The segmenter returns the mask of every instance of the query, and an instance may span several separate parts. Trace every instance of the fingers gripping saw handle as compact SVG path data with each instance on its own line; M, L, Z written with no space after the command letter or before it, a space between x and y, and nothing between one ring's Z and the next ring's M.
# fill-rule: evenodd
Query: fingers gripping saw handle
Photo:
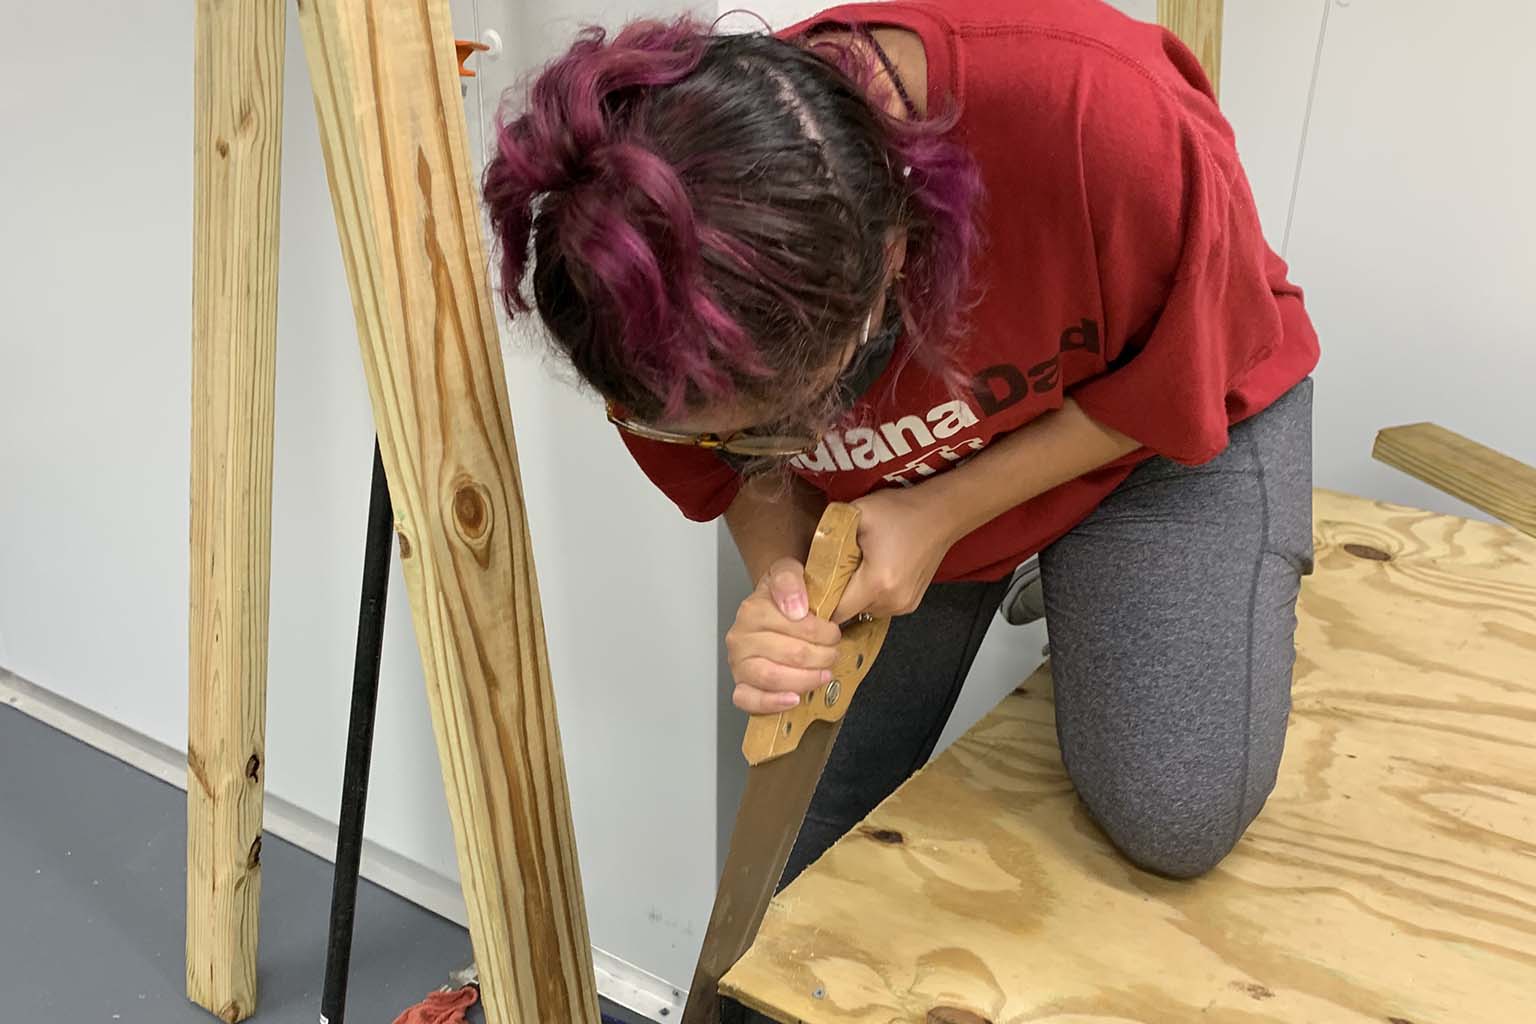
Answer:
M851 622L843 629L831 680L809 692L796 707L776 714L753 716L749 721L742 747L748 764L756 765L788 753L797 747L806 728L816 721L838 721L844 716L858 686L869 671L889 629L888 617ZM836 503L829 505L818 526L806 561L805 574L811 614L826 618L834 612L847 585L862 560L857 538L859 511L852 505Z

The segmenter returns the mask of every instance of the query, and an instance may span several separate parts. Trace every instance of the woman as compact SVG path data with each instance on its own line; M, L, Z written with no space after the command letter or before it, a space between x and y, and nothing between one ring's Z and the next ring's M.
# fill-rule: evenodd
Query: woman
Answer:
M837 7L777 35L715 35L697 22L633 23L610 41L593 29L533 81L526 108L505 119L484 188L501 250L505 299L514 316L536 309L562 353L599 394L640 468L694 520L724 516L757 585L726 637L739 708L757 714L785 709L828 676L841 623L862 612L899 617L845 724L785 876L792 877L921 765L931 753L1013 569L1037 553L1050 632L1059 742L1069 775L1096 822L1132 862L1183 879L1208 871L1232 848L1273 787L1288 715L1298 581L1310 568L1310 380L1317 339L1283 262L1267 247L1228 126L1195 59L1174 37L1092 0L941 0ZM808 616L801 560L828 499L857 504L864 561L831 621Z

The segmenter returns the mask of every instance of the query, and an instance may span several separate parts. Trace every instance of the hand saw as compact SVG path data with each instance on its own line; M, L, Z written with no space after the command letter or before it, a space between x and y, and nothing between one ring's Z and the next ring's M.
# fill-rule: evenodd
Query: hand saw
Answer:
M805 814L856 689L870 669L889 628L889 618L857 620L844 627L831 680L809 692L797 707L778 714L751 717L742 748L750 766L724 869L682 1019L682 1024L718 1024L720 1013L718 987L720 979L746 951L754 939L788 859ZM862 557L857 543L858 509L836 502L828 507L818 526L805 566L810 615L831 617Z

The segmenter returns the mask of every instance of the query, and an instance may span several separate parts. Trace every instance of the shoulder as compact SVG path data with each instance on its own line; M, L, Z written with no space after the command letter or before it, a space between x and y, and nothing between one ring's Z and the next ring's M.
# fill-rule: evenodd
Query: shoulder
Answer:
M959 84L966 95L984 99L1012 92L1018 99L1083 99L1083 88L1090 87L1100 94L1150 107L1176 108L1189 103L1210 102L1203 77L1189 78L1176 58L1180 43L1159 26L1138 21L1097 0L985 0L978 2L952 0L946 3L960 61Z
M1013 158L1032 154L1077 162L1087 185L1107 174L1152 174L1175 170L1175 166L1150 166L1158 160L1207 158L1236 148L1203 74L1179 41L1158 26L1137 21L1095 0L948 0L959 63L963 131L982 156Z

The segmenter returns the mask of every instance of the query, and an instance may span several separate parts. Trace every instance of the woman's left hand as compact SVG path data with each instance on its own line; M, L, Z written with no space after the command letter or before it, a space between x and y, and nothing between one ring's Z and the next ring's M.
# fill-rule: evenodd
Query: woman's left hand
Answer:
M862 563L851 579L831 621L842 624L860 613L881 616L908 614L917 608L943 559L956 539L952 525L943 514L943 507L923 493L922 484L913 487L879 490L851 503L861 511L857 538L862 551Z

